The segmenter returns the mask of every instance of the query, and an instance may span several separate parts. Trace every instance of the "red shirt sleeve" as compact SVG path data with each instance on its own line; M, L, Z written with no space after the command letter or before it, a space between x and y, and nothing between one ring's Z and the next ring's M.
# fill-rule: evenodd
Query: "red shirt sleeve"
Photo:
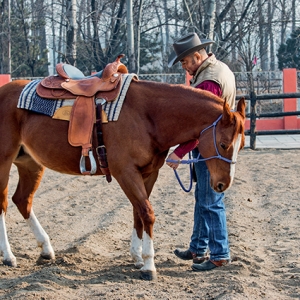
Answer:
M179 145L174 151L175 154L181 159L189 152L195 148L198 144L200 142L196 139L192 140L191 140ZM222 91L220 86L216 82L208 80L204 81L195 87L200 89L209 91L218 96L220 96L222 95Z
M192 151L198 144L200 142L196 139L193 139L193 140L188 141L179 145L174 151L174 152L181 160L188 152Z
M197 86L195 87L200 89L209 91L216 95L220 97L222 96L222 92L221 88L219 84L213 81L207 80L205 81L204 81Z

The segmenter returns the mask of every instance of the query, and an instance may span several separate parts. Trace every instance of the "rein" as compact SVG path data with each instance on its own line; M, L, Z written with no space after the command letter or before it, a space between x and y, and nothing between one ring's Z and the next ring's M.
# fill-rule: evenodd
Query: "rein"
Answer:
M200 139L202 133L211 128L213 128L213 137L215 150L217 154L218 155L211 156L207 158L200 158L200 152L197 158L191 159L191 156L189 152L189 159L187 160L180 160L182 161L168 159L167 162L177 163L184 164L190 164L190 185L188 189L186 189L183 185L177 172L177 170L174 170L175 175L180 185L185 192L189 192L192 188L192 168L191 164L194 163L205 161L213 159L219 159L224 161L230 164L235 164L236 160L234 161L230 159L228 159L224 157L219 153L216 142L216 126L222 117L222 113L217 119L217 120L207 127L200 132L199 139Z

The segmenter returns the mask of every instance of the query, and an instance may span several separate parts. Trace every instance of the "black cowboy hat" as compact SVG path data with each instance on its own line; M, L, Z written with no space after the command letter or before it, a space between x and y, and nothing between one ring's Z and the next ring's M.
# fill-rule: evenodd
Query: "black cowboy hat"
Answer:
M197 51L207 46L212 43L214 43L212 40L208 39L204 39L200 40L200 39L196 33L189 33L175 42L174 43L173 45L174 51L170 54L168 62L168 67L172 66L179 61L189 54L190 54L195 51Z

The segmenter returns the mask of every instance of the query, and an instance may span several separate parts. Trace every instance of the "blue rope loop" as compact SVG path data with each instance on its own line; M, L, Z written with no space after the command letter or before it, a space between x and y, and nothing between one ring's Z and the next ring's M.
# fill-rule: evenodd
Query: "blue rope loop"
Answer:
M192 164L189 165L190 174L190 178L189 187L187 188L186 189L182 182L178 174L177 170L174 170L175 175L182 189L186 192L190 192L193 186L192 175ZM189 158L191 158L191 152L189 152ZM168 161L170 161L169 159ZM189 161L191 161L190 159ZM175 162L177 162L176 160Z
M217 120L207 127L200 132L199 139L203 132L209 129L209 128L213 128L213 138L215 149L217 155L212 156L207 158L200 158L200 152L197 158L193 159L191 159L191 154L189 151L189 159L187 160L183 160L179 161L177 160L167 159L166 162L176 163L183 164L190 164L190 180L190 185L188 189L184 187L176 170L174 170L175 175L180 185L185 192L189 192L191 190L192 186L192 166L191 164L194 163L205 161L213 159L219 159L224 161L230 164L234 164L237 162L230 159L228 159L224 157L219 153L218 148L216 142L216 126L222 117L222 113L217 119Z

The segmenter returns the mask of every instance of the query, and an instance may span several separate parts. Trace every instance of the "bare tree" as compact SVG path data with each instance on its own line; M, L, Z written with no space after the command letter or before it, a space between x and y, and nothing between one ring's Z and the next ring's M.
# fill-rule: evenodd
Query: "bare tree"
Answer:
M137 50L136 67L136 73L139 74L140 70L140 56L141 38L141 30L142 18L143 6L144 0L139 0L138 15L137 20L137 24L136 28L137 28L136 32Z
M9 23L10 15L9 11L10 9L8 0L4 0L1 2L0 9L0 40L0 49L1 53L0 62L0 69L1 73L10 73L10 63L8 57L9 59L9 41L10 33L9 35L10 27L10 21Z
M66 59L68 63L72 65L76 65L76 48L77 26L76 15L77 9L76 0L66 0L66 22L67 20L66 29Z
M215 18L216 8L216 4L215 0L208 0L207 3L204 16L204 34L206 34L206 37L212 39L214 38Z
M56 2L51 0L47 17L45 14L46 0L11 0L13 9L13 23L17 23L18 30L12 30L12 36L13 42L12 53L14 72L36 74L47 67L47 50L51 49L51 57L54 73L54 67L57 62L64 61L76 65L84 70L87 74L94 70L99 70L104 68L106 64L112 61L121 53L126 53L126 58L122 60L129 66L130 70L139 73L141 69L159 72L165 72L167 59L172 47L173 40L186 33L192 31L197 32L200 38L212 38L216 43L213 50L219 59L225 61L235 70L257 70L258 66L264 70L276 70L276 45L285 40L296 22L296 17L299 11L296 0L177 0L165 0L161 1L153 0L127 0L130 5L130 10L126 4L126 0L83 0L76 3L75 0L60 0ZM2 72L7 70L7 0L2 0L0 8L1 44L2 56L0 60L0 65ZM131 26L126 26L126 12L133 11ZM255 55L258 59L258 64L254 66L252 62ZM52 36L46 36L46 28L50 29ZM16 28L14 24L10 28Z
M133 72L137 71L136 70L135 62L134 47L134 39L133 20L133 13L132 0L126 0L127 20L127 31L128 51L128 62L129 70Z

